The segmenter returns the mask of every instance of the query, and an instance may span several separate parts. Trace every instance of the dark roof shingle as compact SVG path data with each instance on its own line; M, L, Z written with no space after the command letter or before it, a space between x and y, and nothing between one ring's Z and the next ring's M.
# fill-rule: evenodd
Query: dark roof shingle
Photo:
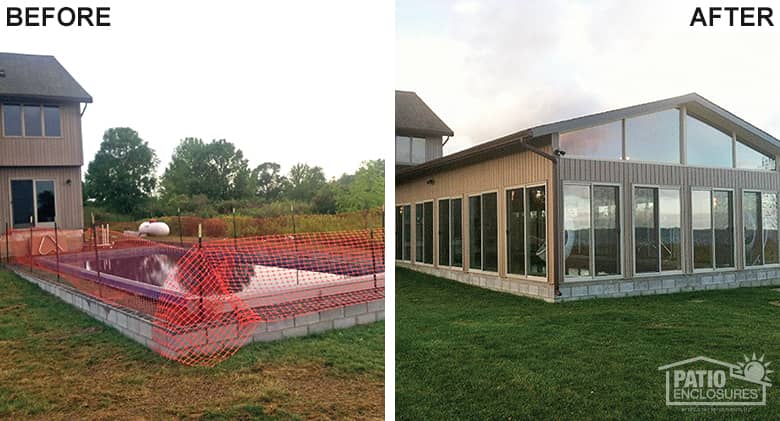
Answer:
M92 103L92 98L81 86L53 56L33 55L9 53L0 53L0 97L15 98L33 98L47 100L55 100L74 101Z
M454 136L453 132L422 100L415 92L396 90L395 101L395 117L396 133L402 132L408 134L425 135Z

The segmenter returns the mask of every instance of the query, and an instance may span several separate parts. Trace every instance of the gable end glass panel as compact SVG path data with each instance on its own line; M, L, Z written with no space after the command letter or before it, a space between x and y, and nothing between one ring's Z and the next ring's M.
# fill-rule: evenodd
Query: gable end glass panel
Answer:
M673 109L626 119L626 159L634 161L642 161L668 163L680 163L680 110Z
M738 140L736 143L736 167L742 169L770 170L772 171L776 170L776 163L774 158L760 152L743 143Z
M591 158L608 159L614 159L618 160L622 158L622 120L611 123L590 128L560 134L559 139L559 148L564 151L570 156L578 156Z
M718 167L733 168L733 154L732 152L733 140L732 136L723 132L708 124L690 115L686 115L686 140L687 148L686 157L689 165L708 167Z

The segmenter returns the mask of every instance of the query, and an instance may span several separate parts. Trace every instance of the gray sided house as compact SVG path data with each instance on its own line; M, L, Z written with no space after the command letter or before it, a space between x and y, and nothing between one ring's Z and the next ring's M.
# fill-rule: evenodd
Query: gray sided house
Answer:
M52 227L55 221L64 229L81 230L83 223L81 168L83 162L81 116L81 103L92 103L92 98L53 56L46 56L0 53L0 226L5 229L6 224L15 229L25 229L31 226L42 228Z
M396 167L397 171L441 157L443 146L454 133L422 100L415 92L403 91L395 91L395 125L396 135L395 139Z
M397 265L491 289L539 298L550 302L600 296L617 297L705 289L780 284L780 257L778 207L780 180L777 168L780 140L695 93L531 128L396 172L396 259Z

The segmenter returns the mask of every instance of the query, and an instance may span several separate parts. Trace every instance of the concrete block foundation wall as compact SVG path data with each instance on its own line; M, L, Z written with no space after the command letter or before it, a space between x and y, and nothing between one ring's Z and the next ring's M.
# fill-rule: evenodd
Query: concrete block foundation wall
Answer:
M554 302L554 287L545 280L530 280L508 277L500 277L494 274L490 274L477 272L466 272L459 270L443 269L425 265L413 264L402 262L396 262L397 266L436 276L487 289L540 299L550 302Z
M265 342L309 335L336 329L342 329L384 320L384 299L370 302L340 307L276 321L259 323L248 342ZM170 355L181 353L186 353L187 349L178 349L174 351L153 340L153 321L149 316L125 309L115 307L81 293L66 286L46 281L22 271L14 271L21 277L37 285L42 289L79 309L99 321L112 327L125 336L150 349L157 351L165 351ZM208 343L208 331L203 335L204 330L179 334L188 336L187 341L171 341L203 346ZM230 325L216 329L230 329ZM201 337L202 341L198 342L194 336Z
M719 289L780 285L780 267L751 269L742 271L710 272L641 277L629 279L616 279L589 281L569 281L562 283L559 287L561 295L556 297L552 285L544 281L537 281L509 278L501 278L495 275L437 268L423 265L414 265L403 262L396 262L397 266L479 287L543 300L549 302L560 302L602 297L621 297Z

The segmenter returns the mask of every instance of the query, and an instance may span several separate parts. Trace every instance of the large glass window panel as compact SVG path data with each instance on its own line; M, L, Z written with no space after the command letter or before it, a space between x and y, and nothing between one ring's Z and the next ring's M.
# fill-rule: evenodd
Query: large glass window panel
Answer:
M763 230L761 226L762 220L760 213L761 211L761 195L757 192L745 192L743 195L743 229L745 264L747 266L761 265L763 261Z
M24 127L25 136L38 137L42 136L43 134L42 124L41 107L36 105L23 105Z
M19 105L3 104L2 107L4 136L22 136L22 119L21 106Z
M546 191L544 186L527 188L527 207L528 211L527 218L528 269L528 275L539 276L546 276L546 261L547 257L546 242Z
M590 265L591 243L590 234L591 230L590 193L590 187L586 185L565 185L563 189L564 199L564 238L565 276L590 276Z
M489 193L482 196L483 246L483 270L494 272L498 271L498 236L497 193Z
M723 132L696 118L689 115L686 118L686 137L687 151L686 155L688 164L690 165L712 167L725 167L729 168L733 167L733 154L732 152L733 140L732 136Z
M681 269L681 206L679 190L673 189L660 189L659 194L659 219L660 235L661 271L673 271Z
M438 259L438 264L442 266L450 266L450 199L438 200L438 232L439 236Z
M635 269L637 273L657 272L659 268L658 231L658 224L656 207L658 190L654 188L636 187L634 194L634 241Z
M598 276L616 275L621 273L621 255L620 210L619 188L615 186L602 186L594 185L592 190L593 234L594 274Z
M762 193L762 226L764 234L764 264L773 264L778 263L778 213L777 204L778 206L777 194L773 193Z
M422 262L424 257L424 222L423 203L415 204L415 260L418 262Z
M35 208L34 199L35 201L33 180L11 180L12 219L14 228L26 228L32 225Z
M694 269L699 269L706 268L711 269L713 266L713 245L711 203L711 191L693 190L692 195L693 260Z
M411 159L412 163L417 164L425 162L426 154L426 139L422 138L412 138L411 143Z
M403 206L395 206L395 252L397 260L403 260Z
M578 156L605 159L622 159L622 121L617 121L612 123L590 128L560 134L559 139L559 147L570 156Z
M411 146L410 144L411 140L409 137L401 136L396 136L396 162L405 163L411 163Z
M61 127L60 110L58 106L43 106L44 113L44 117L45 135L48 137L57 137L61 136Z
M508 190L506 193L507 217L507 273L522 275L525 274L525 236L524 189L520 188L518 189Z
M423 227L424 231L423 252L423 263L433 264L433 247L434 243L433 224L433 202L427 202L423 204Z
M734 267L734 224L733 193L730 191L717 191L713 191L712 208L713 223L715 242L715 268L723 268Z
M680 163L680 157L680 113L678 109L673 109L647 115L626 119L626 157L631 160L670 163Z
M482 241L481 200L481 196L469 197L469 267L475 269L482 269Z
M776 164L775 159L752 148L743 143L738 140L736 144L736 167L742 169L774 170L776 169Z
M55 222L55 191L54 182L50 180L35 181L36 187L37 221L39 224L44 223L51 223Z
M411 205L405 205L403 208L403 245L404 243L403 252L403 260L411 261Z
M452 266L462 267L463 263L463 246L462 223L462 199L451 199L451 244Z

